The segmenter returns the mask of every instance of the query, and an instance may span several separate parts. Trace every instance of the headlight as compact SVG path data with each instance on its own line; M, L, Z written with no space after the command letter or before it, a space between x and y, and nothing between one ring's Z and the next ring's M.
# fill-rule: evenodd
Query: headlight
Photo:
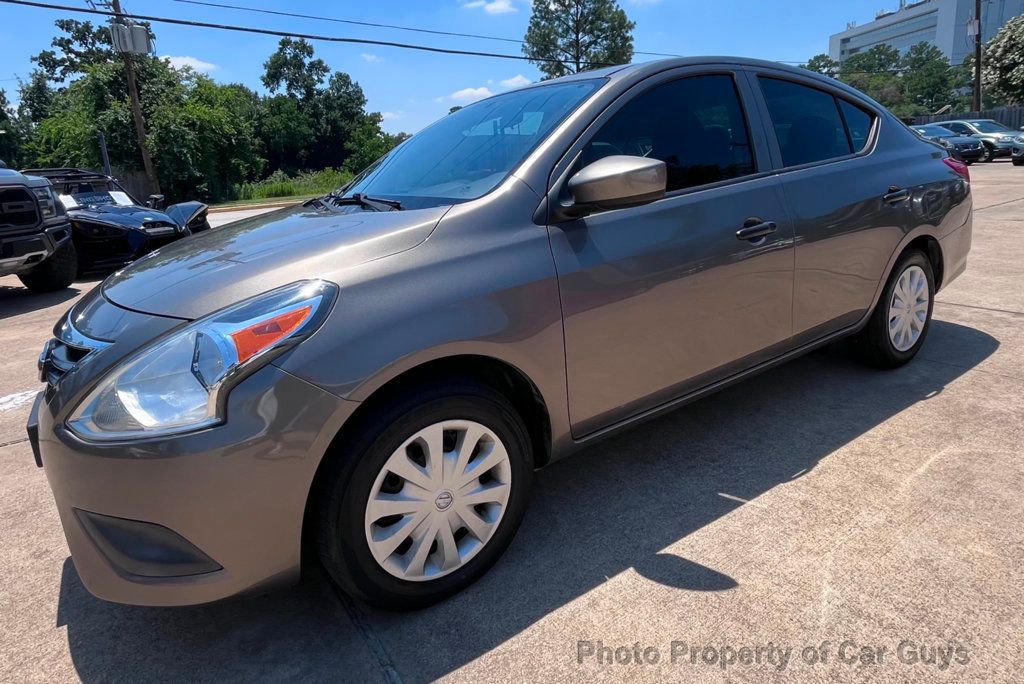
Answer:
M43 220L55 217L57 213L56 203L51 188L47 187L34 188L33 192L38 202Z
M244 301L198 320L150 344L114 368L82 401L67 420L68 428L86 439L109 441L172 434L196 430L223 422L227 394L234 385L286 349L311 335L323 321L336 297L337 286L323 281L312 280L297 282Z
M940 144L946 148L948 149L952 149L955 147L953 143L947 139L943 139L945 138L939 140Z

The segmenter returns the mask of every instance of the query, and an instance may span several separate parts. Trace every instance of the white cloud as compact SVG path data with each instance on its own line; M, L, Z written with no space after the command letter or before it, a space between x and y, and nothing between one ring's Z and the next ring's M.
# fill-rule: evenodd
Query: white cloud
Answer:
M380 62L380 57L374 54L370 53L361 53L362 59L368 62Z
M531 80L521 74L500 81L501 86L509 89L522 87L531 83Z
M472 0L469 2L464 2L463 7L467 9L475 9L482 8L487 14L495 15L514 12L519 10L514 6L511 0Z
M383 121L389 121L399 119L405 115L403 111L390 112L392 111L385 111L380 113Z
M476 101L493 95L493 92L485 86L476 88L468 87L454 92L448 97L454 101L463 102L467 103Z
M220 68L216 65L191 56L171 56L167 55L162 57L174 68L179 69L185 67L189 67L198 72L209 72Z

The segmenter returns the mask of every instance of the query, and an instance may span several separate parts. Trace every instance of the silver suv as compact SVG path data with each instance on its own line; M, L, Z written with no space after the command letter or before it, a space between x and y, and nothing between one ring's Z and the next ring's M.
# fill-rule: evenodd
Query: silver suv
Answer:
M615 432L835 340L851 336L864 359L886 369L911 361L927 337L935 293L964 271L971 240L971 201L968 168L859 93L833 80L773 63L726 58L691 58L611 68L537 84L468 105L412 137L332 195L182 240L111 276L60 320L40 359L41 392L29 422L30 442L49 480L78 573L90 592L113 601L157 605L200 603L297 577L303 560L321 563L343 590L379 605L404 610L438 601L480 577L508 547L526 508L535 469Z

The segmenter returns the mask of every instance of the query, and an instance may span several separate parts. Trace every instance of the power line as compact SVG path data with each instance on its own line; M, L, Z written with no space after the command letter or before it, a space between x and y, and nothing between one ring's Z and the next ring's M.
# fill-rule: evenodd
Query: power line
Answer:
M341 43L371 45L446 54L487 57L523 61L561 62L564 60L552 58L531 58L521 55L454 49L397 42L281 31L276 30L180 19L148 15L132 14L132 18L148 22L225 30L229 31ZM116 16L114 12L105 10L84 8L40 2L33 0L0 0L0 3L86 14L108 16ZM585 64L593 67L615 66L611 64L594 62Z
M199 0L173 0L174 2L250 12L270 15L308 19L375 28L384 28L437 35L498 41L522 45L525 41L515 38L477 34L453 32L389 24L346 19L251 7L239 5ZM638 55L673 57L682 57L683 55L668 53L640 51L633 51Z

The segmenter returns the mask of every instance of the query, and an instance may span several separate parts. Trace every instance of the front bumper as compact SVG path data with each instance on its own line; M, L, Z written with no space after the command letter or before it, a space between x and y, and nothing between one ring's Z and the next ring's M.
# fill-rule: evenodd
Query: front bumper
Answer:
M223 425L187 435L114 444L84 443L58 423L40 394L29 422L30 442L47 475L77 572L90 593L110 601L143 605L184 605L208 602L270 584L295 580L299 572L304 510L316 470L334 435L358 403L341 400L271 365L256 372L233 390L228 401L228 421Z
M187 229L177 229L172 232L151 235L138 228L110 225L76 218L73 222L76 249L79 253L83 268L90 270L106 270L119 268L146 255L153 251L190 235Z
M65 220L38 232L14 236L0 237L0 276L18 273L26 271L48 258L72 235L69 223Z
M962 161L968 161L972 162L977 161L983 156L984 149L980 146L975 148L957 148L950 151L954 157Z

